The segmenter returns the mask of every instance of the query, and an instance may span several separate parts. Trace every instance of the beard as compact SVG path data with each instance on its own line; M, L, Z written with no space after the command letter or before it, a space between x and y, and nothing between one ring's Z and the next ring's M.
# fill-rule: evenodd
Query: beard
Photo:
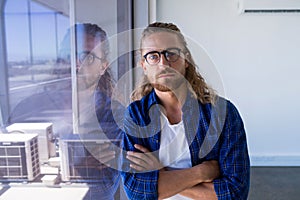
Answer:
M184 83L185 83L186 80L182 75L176 74L175 73L174 77L168 78L163 78L163 80L160 80L160 78L157 78L156 81L151 83L152 86L157 90L163 92L174 92Z
M79 76L81 75L77 76L77 87L79 91L85 90L91 88L91 87L96 85L99 79L100 78L96 78L92 76L83 75Z
M156 83L152 83L153 88L154 88L159 91L164 92L168 92L172 91L170 88L164 85Z
M181 81L183 82L180 82L180 84L178 84L170 86L165 85L156 83L153 83L150 85L154 86L152 87L159 91L164 92L173 92L173 93L185 82Z

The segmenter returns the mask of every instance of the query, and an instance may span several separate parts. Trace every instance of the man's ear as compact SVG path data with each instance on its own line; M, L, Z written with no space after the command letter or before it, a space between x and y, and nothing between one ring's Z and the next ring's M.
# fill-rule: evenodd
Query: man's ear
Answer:
M140 66L141 66L143 70L145 75L147 74L147 68L144 61L142 60L140 60Z
M99 69L99 73L101 77L105 72L107 69L109 65L108 61L104 61L103 63L102 61L100 68Z
M188 60L187 59L187 58L189 54L187 52L185 56L186 57L185 60L185 68L188 68L189 64Z
M185 60L185 68L188 68L189 65L187 60Z

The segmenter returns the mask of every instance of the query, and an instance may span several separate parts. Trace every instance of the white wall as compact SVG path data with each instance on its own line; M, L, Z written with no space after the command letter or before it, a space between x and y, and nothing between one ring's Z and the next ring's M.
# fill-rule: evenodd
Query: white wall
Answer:
M204 47L214 63L222 78L226 96L237 106L244 120L248 138L248 142L252 165L300 165L300 69L300 13L280 14L245 14L239 15L236 0L164 0L156 2L157 21L173 22L179 26L184 33Z

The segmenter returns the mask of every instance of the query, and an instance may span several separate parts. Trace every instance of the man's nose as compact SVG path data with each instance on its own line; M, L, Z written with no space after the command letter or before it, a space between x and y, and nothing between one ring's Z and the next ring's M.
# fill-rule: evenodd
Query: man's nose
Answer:
M164 54L161 54L159 63L158 64L162 66L169 66L170 62L167 60Z
M76 71L78 72L80 70L81 66L81 64L78 58L76 58Z

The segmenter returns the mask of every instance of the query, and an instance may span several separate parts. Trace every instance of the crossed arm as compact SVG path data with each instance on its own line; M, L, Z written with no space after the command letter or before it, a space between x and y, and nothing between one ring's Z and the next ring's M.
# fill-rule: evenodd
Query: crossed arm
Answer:
M158 199L162 199L170 197L174 195L179 194L195 199L217 199L217 198L212 181L220 175L218 163L217 161L207 161L193 167L185 169L176 170L168 171L163 168L160 164L158 160L150 153L148 149L140 145L135 144L134 147L143 153L133 152L127 152L127 159L131 161L130 167L136 170L140 171L144 171L155 170L159 169L158 188Z
M137 149L142 153L134 152L128 153L127 159L131 161L131 167L137 172L123 172L122 175L127 195L132 199L154 199L158 198L162 199L175 194L179 194L190 197L194 199L198 199L202 196L206 197L202 199L216 199L216 194L219 199L227 199L246 200L248 196L250 180L250 162L247 147L247 142L243 122L237 110L232 103L226 102L227 108L226 120L216 148L216 152L212 151L206 158L218 159L218 161L212 161L204 162L191 168L174 171L166 171L162 166L153 168L153 165L159 164L151 159L151 154L133 144L148 144L148 140L144 140L139 137L134 137L135 135L139 136L139 130L135 130L135 127L128 123L126 123L129 135L124 134L124 148L128 151L136 151ZM151 148L153 151L157 151L156 142ZM152 141L157 141L156 134ZM138 156L148 156L142 159ZM138 174L137 170L143 172ZM189 174L193 174L192 178Z

